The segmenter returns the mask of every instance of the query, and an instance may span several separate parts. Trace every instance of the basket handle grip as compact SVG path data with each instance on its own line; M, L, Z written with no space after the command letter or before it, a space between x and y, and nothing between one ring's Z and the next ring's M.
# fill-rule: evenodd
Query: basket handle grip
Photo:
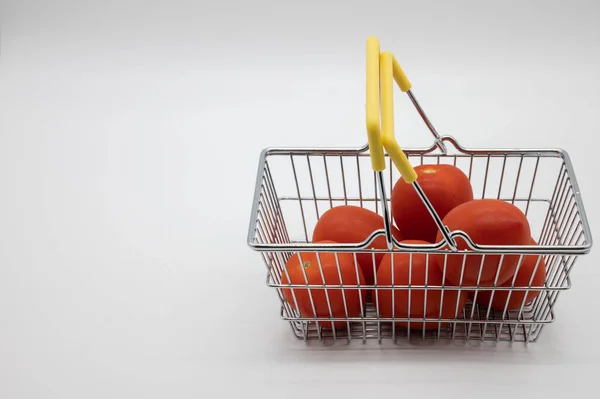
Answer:
M393 87L394 65L398 64L394 57L391 53L386 51L380 55L380 73L381 99L382 105L381 109L383 137L382 142L383 146L404 179L406 183L410 184L417 179L417 174L397 142L394 133L394 116ZM407 90L410 88L410 83L401 69L397 74L404 78L401 81L403 85L409 84Z
M393 80L395 80L402 91L407 91L411 88L411 84L394 56L389 52L380 53L379 40L375 37L369 37L367 41L367 91L366 112L367 130L372 167L374 171L379 172L385 170L384 148L407 183L411 183L417 179L417 175L407 158L395 139L394 126Z
M408 79L402 68L396 58L392 54L393 72L393 77L402 92L408 92L412 88L412 84Z
M377 173L386 169L382 140L382 135L380 125L380 47L378 37L369 37L367 41L366 66L366 124L372 169Z

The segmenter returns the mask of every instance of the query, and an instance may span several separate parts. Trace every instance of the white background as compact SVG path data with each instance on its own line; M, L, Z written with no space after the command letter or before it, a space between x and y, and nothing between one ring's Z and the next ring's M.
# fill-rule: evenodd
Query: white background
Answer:
M573 288L558 299L556 322L545 329L538 343L527 345L442 343L425 347L352 343L333 348L296 341L288 325L279 319L279 304L275 292L265 286L265 270L259 255L249 250L245 242L259 151L266 146L355 146L364 144L364 42L369 35L378 35L384 49L394 52L412 81L416 95L441 133L454 135L467 147L563 147L571 154L593 232L600 225L597 152L600 99L599 4L593 1L453 1L238 2L126 1L1 1L0 6L1 37L0 70L0 398L194 398L257 393L264 397L336 397L361 394L425 396L474 394L487 397L567 394L574 397L594 388L600 364L598 304L599 251L581 258L572 272ZM397 133L406 146L428 146L430 137L406 98L397 101Z

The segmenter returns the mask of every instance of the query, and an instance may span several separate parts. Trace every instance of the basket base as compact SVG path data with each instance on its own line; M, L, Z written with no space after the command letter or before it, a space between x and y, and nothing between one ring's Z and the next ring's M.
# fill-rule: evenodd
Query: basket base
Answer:
M502 313L474 304L469 299L462 313L458 315L457 320L449 322L427 322L427 329L423 329L424 322L417 320L410 322L410 329L396 325L389 321L378 320L375 306L370 297L368 297L364 321L348 321L344 327L332 330L329 322L319 321L319 328L316 321L311 321L288 319L297 338L304 340L369 340L367 339L402 341L411 340L448 340L512 342L534 342L538 339L545 324L553 320L534 321L532 316L535 309L535 302L524 308L519 320L517 311L508 311L503 319ZM436 324L436 328L430 328L432 323Z

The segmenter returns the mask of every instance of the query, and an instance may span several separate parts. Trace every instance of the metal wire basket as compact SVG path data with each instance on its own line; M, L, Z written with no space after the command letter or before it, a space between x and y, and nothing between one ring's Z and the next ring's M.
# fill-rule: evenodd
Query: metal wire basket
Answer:
M395 168L394 140L389 140L388 154L380 153L383 166L374 171L377 146L369 136L369 145L359 148L267 148L260 156L248 235L248 245L260 253L267 269L267 286L275 288L281 304L281 318L289 322L295 336L302 340L373 339L452 339L491 341L537 341L545 325L555 321L554 308L561 292L572 287L569 275L579 256L591 252L592 237L571 160L565 151L558 149L468 149L461 146L455 138L438 134L411 92L409 83L393 57L386 59L383 54L377 70L381 69L382 110L384 137L391 104L391 74L409 96L436 139L430 148L400 150L411 165L450 164L461 169L469 177L475 198L492 198L509 202L520 208L527 217L536 245L524 246L478 245L463 231L450 231L437 220L445 239L430 245L405 244L396 240L391 233L390 196L385 193L401 176ZM543 285L515 286L513 278L512 284L485 286L461 284L447 285L378 284L376 276L374 284L344 284L342 278L338 284L291 284L286 277L286 264L292 257L305 258L308 253L334 253L339 272L339 257L351 252L358 275L357 254L408 253L412 262L414 256L424 256L428 266L434 255L443 255L445 276L447 256L481 256L481 266L486 256L500 255L500 266L506 256L518 256L518 269L526 257L535 257L536 268L545 264L546 277ZM311 232L324 211L339 205L353 205L369 209L383 216L386 225L361 242L324 244L311 242ZM377 295L380 290L391 291L393 295L418 291L425 295L423 317L385 317L381 315ZM314 317L302 316L284 294L286 290L308 292L314 310L313 296L325 294L329 315ZM468 291L470 296L464 307L459 307L457 294L456 308L451 317L442 314L432 315L426 311L427 295L441 292L441 296ZM500 310L481 305L477 298L482 295L517 295L524 297L517 308ZM330 299L341 294L344 309L343 316L333 314ZM359 314L349 315L347 301L356 292L360 309ZM369 245L380 236L386 237L388 249L374 249ZM452 244L458 237L468 243L468 248L452 252ZM368 47L368 55L379 50L378 42L371 38ZM526 303L526 294L532 291L540 292L531 302ZM372 77L375 65L367 63L367 75ZM438 217L432 208L432 217Z

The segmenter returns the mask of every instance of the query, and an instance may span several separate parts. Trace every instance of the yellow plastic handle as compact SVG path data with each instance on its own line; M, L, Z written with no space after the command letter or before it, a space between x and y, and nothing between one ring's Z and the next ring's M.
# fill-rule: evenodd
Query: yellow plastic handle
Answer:
M367 41L366 88L366 123L371 161L373 170L377 172L385 170L385 160L382 142L380 124L380 68L379 64L380 60L380 48L378 39L375 37L369 37Z
M411 84L400 65L394 56L392 56L393 60L393 73L394 79L400 88L402 92L406 92L411 89L412 85Z
M394 133L394 114L393 91L393 80L396 75L394 67L396 63L394 57L390 52L385 52L380 55L380 75L381 97L381 115L383 136L382 141L383 146L404 179L409 184L416 180L418 176L404 153L396 141ZM403 84L408 83L408 90L410 87L410 83L406 78L403 71L401 69L398 75L404 76ZM397 79L397 83L400 84Z

